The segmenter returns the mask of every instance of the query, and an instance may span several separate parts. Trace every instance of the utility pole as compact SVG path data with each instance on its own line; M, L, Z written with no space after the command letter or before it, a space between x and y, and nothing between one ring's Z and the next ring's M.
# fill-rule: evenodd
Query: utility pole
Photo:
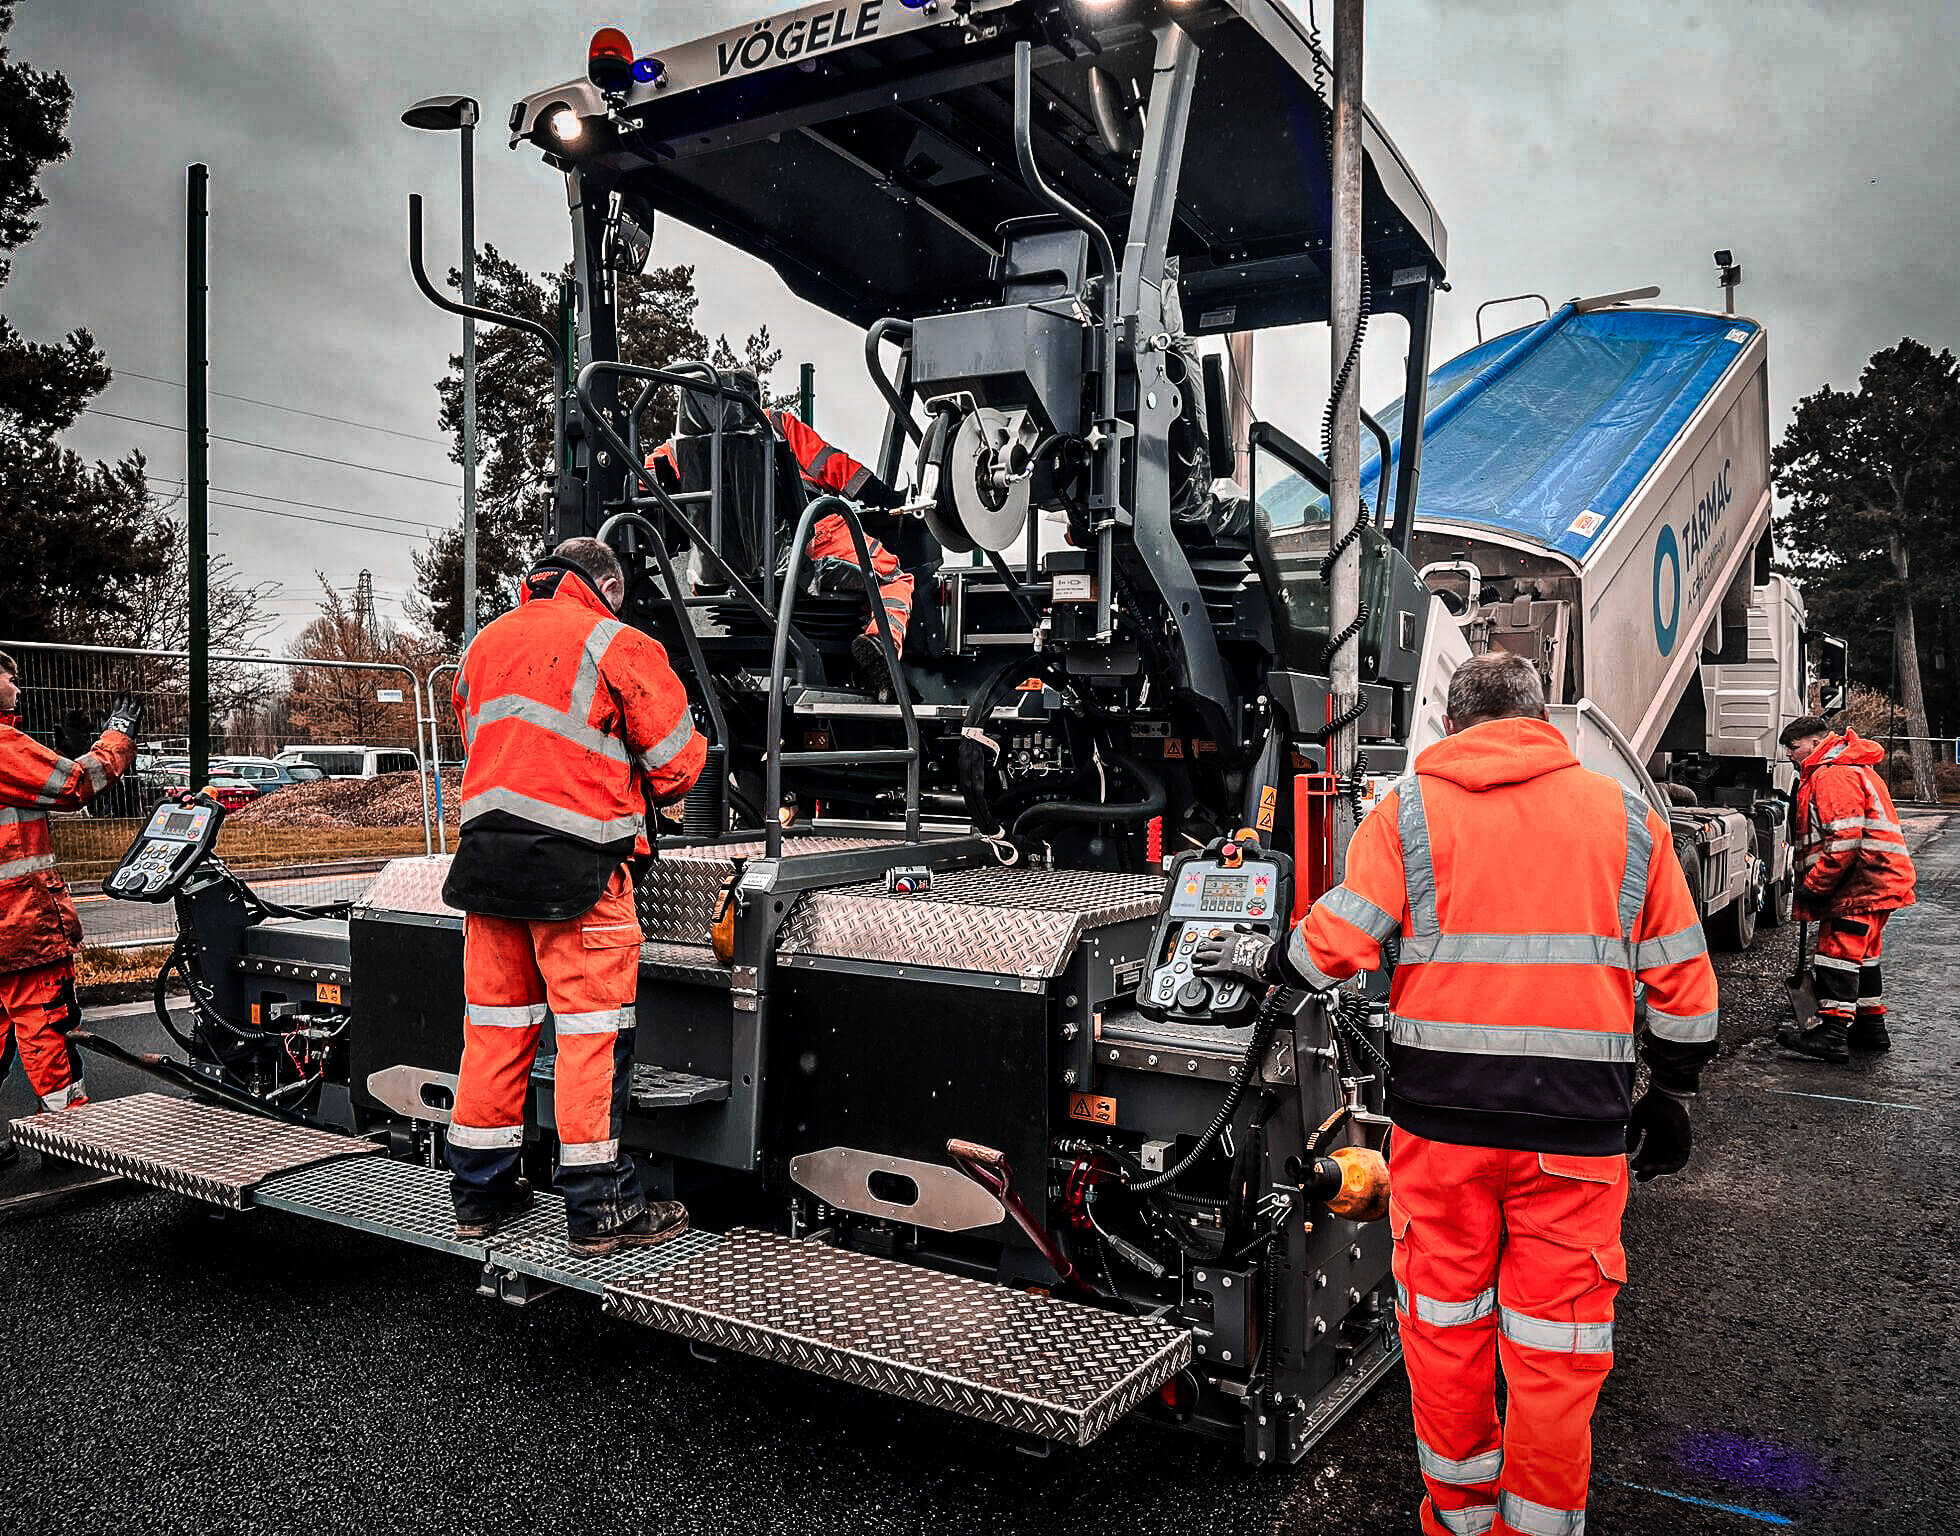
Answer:
M815 377L814 363L806 361L800 365L798 417L807 425L813 426Z
M186 235L186 354L189 634L189 685L188 689L189 785L198 790L209 780L210 733L208 670L209 633L208 598L209 431L208 426L208 166L198 163L189 166Z
M1362 145L1364 0L1334 0L1333 44L1331 290L1331 381L1340 387L1333 403L1333 429L1330 457L1330 536L1337 551L1331 572L1330 625L1334 635L1346 631L1360 612L1361 547L1355 530L1360 519L1359 358L1353 353L1361 321L1363 152ZM1360 695L1360 638L1357 633L1339 644L1329 661L1330 690L1336 719L1356 708ZM1328 741L1328 770L1351 776L1358 760L1358 729L1352 720L1338 728ZM1344 874L1347 837L1336 835L1335 873Z

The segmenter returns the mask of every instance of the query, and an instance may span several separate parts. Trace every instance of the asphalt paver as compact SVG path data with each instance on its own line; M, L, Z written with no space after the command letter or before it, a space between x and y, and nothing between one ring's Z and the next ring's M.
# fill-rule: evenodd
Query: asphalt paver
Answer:
M1392 1377L1299 1467L1250 1471L1228 1449L1131 1422L1088 1448L1037 1458L985 1427L739 1357L709 1359L567 1295L516 1308L478 1298L463 1262L273 1212L230 1215L157 1193L0 1227L0 1338L11 1384L0 1446L0 1504L42 1536L71 1531L712 1532L931 1532L1369 1533L1414 1531L1417 1487L1406 1385ZM1697 1155L1686 1175L1638 1187L1626 1225L1632 1280L1620 1303L1617 1362L1595 1420L1594 1533L1927 1532L1950 1530L1960 1412L1960 1203L1950 1149L1960 1140L1960 1010L1951 981L1960 944L1960 834L1937 814L1913 823L1922 900L1888 929L1886 976L1896 1049L1840 1070L1790 1058L1773 1045L1798 930L1766 932L1747 956L1722 956L1723 1044L1697 1107ZM145 1043L141 1019L102 1025L130 1043ZM24 1113L18 1077L0 1093L0 1111ZM29 1153L0 1196L39 1177ZM105 1069L99 1088L133 1089Z

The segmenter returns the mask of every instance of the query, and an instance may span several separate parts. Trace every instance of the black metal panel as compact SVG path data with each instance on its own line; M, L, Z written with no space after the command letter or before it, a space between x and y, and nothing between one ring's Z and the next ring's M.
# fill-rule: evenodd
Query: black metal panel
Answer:
M943 1164L947 1138L958 1137L998 1148L1013 1162L1024 1196L1039 1208L1044 1196L1049 1103L1047 998L1035 993L948 988L894 975L868 975L798 967L777 970L778 995L765 1111L766 1143L772 1165L798 1153L840 1145Z
M1093 67L1120 81L1151 81L1155 40L1132 7L1071 8L1075 58L1055 46L1035 5L1015 5L986 17L993 35L969 37L957 24L890 32L825 55L677 90L635 89L628 114L645 128L594 147L587 158L652 205L770 263L797 294L863 325L884 314L915 316L998 300L997 226L1048 210L1019 181L1012 145L1011 61L1018 40L1036 44L1035 154L1051 184L1115 233L1125 228L1133 205L1127 162L1098 136L1090 80ZM1182 263L1193 330L1226 330L1324 320L1330 202L1325 141L1327 115L1304 26L1275 0L1211 0L1180 7L1176 20L1202 52L1185 156L1197 168L1180 186L1168 247ZM1441 276L1446 238L1439 218L1394 146L1371 117L1364 125L1366 250L1382 293L1407 268ZM593 100L583 81L527 98L518 131L531 134L554 103Z
M463 934L459 922L396 914L357 912L348 924L352 973L360 979L348 1039L350 1086L359 1104L381 1107L365 1090L369 1074L400 1063L450 1074L458 1070L463 1046Z

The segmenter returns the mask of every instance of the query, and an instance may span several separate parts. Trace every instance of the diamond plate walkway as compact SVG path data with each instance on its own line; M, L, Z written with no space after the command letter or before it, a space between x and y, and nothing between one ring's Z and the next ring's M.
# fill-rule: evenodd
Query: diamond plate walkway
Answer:
M519 1300L538 1293L511 1278L584 1291L621 1317L710 1346L737 1351L1029 1434L1080 1446L1094 1440L1191 1361L1191 1335L1175 1326L762 1231L689 1232L661 1246L591 1259L569 1253L563 1201L542 1191L529 1211L485 1242L456 1238L446 1170L388 1158L372 1142L159 1094L145 1093L13 1122L23 1146L230 1208L276 1210L475 1260L484 1266L483 1291Z

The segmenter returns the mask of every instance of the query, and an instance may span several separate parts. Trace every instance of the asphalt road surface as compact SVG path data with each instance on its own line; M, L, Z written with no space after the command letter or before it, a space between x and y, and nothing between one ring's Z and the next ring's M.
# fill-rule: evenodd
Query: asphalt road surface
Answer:
M521 1310L477 1298L465 1263L270 1212L218 1219L183 1199L150 1193L0 1226L0 1342L12 1377L0 1455L0 1509L30 1510L36 1536L72 1531L711 1532L931 1532L1365 1533L1414 1531L1417 1490L1405 1385L1393 1377L1299 1468L1250 1472L1222 1449L1132 1423L1085 1450L1030 1460L988 1429L754 1361L695 1359L683 1344L605 1317L589 1302L561 1295ZM1767 934L1749 957L1723 959L1724 1044L1698 1109L1699 1154L1687 1175L1639 1188L1627 1223L1633 1282L1621 1298L1618 1360L1595 1423L1594 1533L1925 1532L1952 1530L1960 1395L1960 1215L1951 1150L1959 1139L1960 1014L1951 980L1960 946L1960 836L1932 817L1917 825L1922 901L1889 929L1886 979L1898 1048L1841 1070L1786 1058L1770 1044L1795 930ZM31 1154L0 1185L0 1200L41 1178ZM91 1068L97 1092L135 1088L125 1073ZM101 1027L136 1044L144 1021L126 1015ZM27 1108L17 1076L0 1099L8 1114Z

